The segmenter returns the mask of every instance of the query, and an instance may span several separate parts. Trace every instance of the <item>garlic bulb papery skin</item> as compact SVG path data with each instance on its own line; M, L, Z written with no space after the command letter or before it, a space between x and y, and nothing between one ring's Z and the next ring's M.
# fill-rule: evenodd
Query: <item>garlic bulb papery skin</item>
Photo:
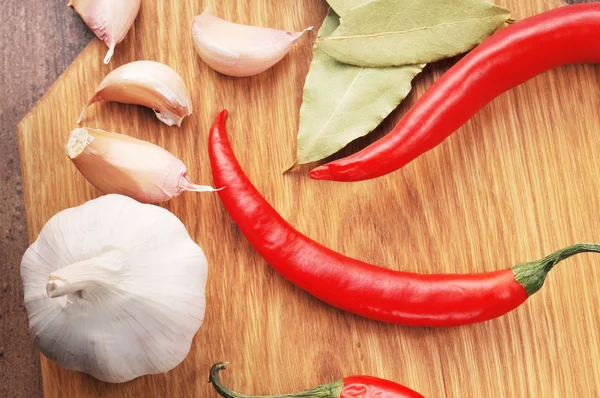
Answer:
M81 173L92 185L105 194L119 194L128 196L140 202L154 204L167 201L179 195L185 191L202 192L210 192L215 191L214 187L193 184L189 179L187 173L187 168L182 161L161 147L148 142L124 135L91 128L76 128L71 133L66 146L66 153Z
M118 68L109 73L99 85L94 95L82 110L78 123L82 121L89 106L95 103L112 101L121 103L141 105L153 109L158 119L169 126L175 125L180 126L185 117L192 114L192 104L190 94L181 76L167 65L152 61L134 61Z
M116 45L122 41L126 36L139 12L141 0L70 0L68 6L73 7L89 28L93 31L95 35L107 45L109 49L104 60L104 64L108 64L114 52Z
M196 51L206 64L216 71L226 75L237 77L246 77L256 75L269 69L287 55L295 41L299 39L306 31L312 30L312 26L301 32L290 32L261 27L244 25L232 23L219 18L206 9L202 14L194 17L192 27L192 36Z
M146 374L166 373L182 362L189 352L193 338L202 323L205 311L205 288L208 272L207 260L202 250L189 236L184 226L177 217L161 207L142 204L124 196L108 195L58 213L46 223L37 239L26 251L21 261L21 276L24 287L24 299L29 319L29 327L35 343L46 357L63 367L87 373L100 380L114 383L128 381Z

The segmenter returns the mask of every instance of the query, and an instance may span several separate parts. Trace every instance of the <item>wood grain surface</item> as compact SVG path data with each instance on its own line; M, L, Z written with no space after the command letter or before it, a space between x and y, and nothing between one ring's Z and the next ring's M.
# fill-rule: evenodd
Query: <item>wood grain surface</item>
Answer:
M538 258L580 240L600 242L598 135L600 128L600 66L567 66L542 75L498 98L443 144L397 172L377 180L351 184L310 181L307 166L282 177L279 171L293 159L302 86L311 60L311 37L304 37L281 63L257 77L239 79L222 76L208 68L194 53L189 30L192 17L208 6L219 16L237 22L294 30L320 24L328 8L323 0L240 0L193 2L155 1L153 7L145 3L131 33L117 49L109 67L101 64L106 48L97 40L87 48L18 127L29 238L33 242L45 222L55 213L100 195L81 177L64 153L64 145L82 107L106 73L124 63L144 58L167 63L182 75L193 94L195 113L178 129L159 124L151 110L119 104L101 104L89 108L86 125L127 134L159 144L183 159L195 181L202 184L212 182L206 146L209 126L219 109L228 108L231 113L228 124L233 147L250 179L291 224L318 241L344 254L394 269L427 273L491 271ZM371 321L328 307L278 276L251 248L213 194L186 194L164 205L182 220L209 258L208 307L205 320L184 363L166 375L143 377L122 385L104 384L86 375L61 369L42 357L43 386L46 397L77 396L216 397L207 380L210 364L223 360L232 362L223 379L236 390L254 394L291 392L353 374L369 374L402 383L429 397L591 397L600 395L600 255L587 254L565 261L551 275L545 287L521 308L497 320L455 329L408 328ZM452 62L430 65L418 79L410 98L370 137L357 141L339 155L347 155L384 134ZM518 19L561 5L557 0L505 1L498 2L514 11L513 18Z

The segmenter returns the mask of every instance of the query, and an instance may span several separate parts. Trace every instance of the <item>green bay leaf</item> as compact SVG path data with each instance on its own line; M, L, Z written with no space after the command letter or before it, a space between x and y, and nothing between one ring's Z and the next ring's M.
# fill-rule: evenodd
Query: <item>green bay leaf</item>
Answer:
M364 68L341 63L329 57L315 46L313 59L306 79L300 116L296 165L320 160L338 151L356 138L363 136L375 129L392 110L407 96L411 89L411 81L426 65L413 65L400 67L378 68ZM339 24L339 18L331 9L319 32L319 37L325 37L335 31Z
M472 49L499 28L510 16L510 12L485 0L375 0L363 4L348 11L341 19L341 24L332 35L317 39L317 45L322 51L341 62L364 67L381 67L433 62L467 52Z

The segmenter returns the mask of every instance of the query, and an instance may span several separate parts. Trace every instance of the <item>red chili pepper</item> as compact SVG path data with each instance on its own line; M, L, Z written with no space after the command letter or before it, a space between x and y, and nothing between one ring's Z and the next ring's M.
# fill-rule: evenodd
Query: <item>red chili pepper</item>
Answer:
M344 379L336 381L294 394L289 394L277 395L263 398L424 398L422 395L406 387L390 381L368 376L353 376ZM261 398L259 397L245 395L233 392L222 383L219 376L219 371L227 367L227 363L222 362L216 364L211 367L209 380L217 392L222 396L226 398Z
M520 21L493 35L453 66L438 80L431 87L400 121L388 135L353 155L315 168L310 173L311 178L320 180L355 181L371 179L393 172L438 145L466 122L483 107L502 93L550 69L567 64L600 62L600 3L590 3L562 7Z
M278 272L285 278L321 300L338 308L372 319L392 323L416 326L433 326L440 327L464 325L496 318L516 308L541 287L549 271L560 261L580 252L600 252L600 244L577 244L556 252L538 261L520 264L510 269L477 274L435 274L427 275L390 270L347 257L329 249L300 233L285 221L264 199L244 174L234 155L228 140L225 125L227 111L221 111L211 129L209 140L209 152L215 186L226 187L218 193L226 209L256 251Z

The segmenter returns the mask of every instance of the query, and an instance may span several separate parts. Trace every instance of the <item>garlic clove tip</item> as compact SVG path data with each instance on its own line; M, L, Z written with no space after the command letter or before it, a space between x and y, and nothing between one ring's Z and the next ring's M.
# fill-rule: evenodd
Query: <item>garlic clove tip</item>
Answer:
M104 59L104 64L108 64L110 61L114 53L116 44L115 42L111 42L110 46Z
M297 33L298 34L298 38L299 38L305 34L305 33L310 32L314 30L314 26L311 26L307 28L302 31Z
M77 124L81 124L83 119L84 119L87 109L87 104L82 110L78 118L77 123Z
M132 26L140 10L141 0L70 0L68 6L72 7L80 16L86 24L109 49L104 59L105 65L109 62L115 50L115 46L123 40Z
M186 191L193 192L216 192L221 190L223 188L216 189L211 186L206 186L194 184L190 184L192 185L187 185L185 188Z
M216 192L222 189L223 188L217 189L216 189L210 186L200 185L195 184L191 182L187 176L187 173L183 175L179 184L184 191L193 192Z

